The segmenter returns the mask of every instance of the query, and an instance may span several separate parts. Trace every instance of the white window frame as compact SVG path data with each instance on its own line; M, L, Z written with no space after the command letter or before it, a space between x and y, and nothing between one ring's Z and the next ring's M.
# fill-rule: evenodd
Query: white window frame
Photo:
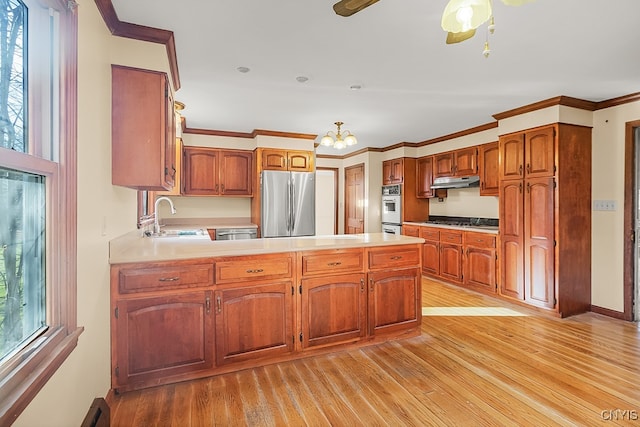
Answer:
M77 271L77 183L76 149L77 145L77 19L76 2L72 0L40 0L60 11L60 68L57 74L60 83L53 89L59 91L60 123L52 123L53 139L59 139L59 154L53 155L54 161L47 160L28 154L0 148L0 166L12 169L46 176L46 287L47 329L23 348L0 365L0 425L11 425L77 345L78 338L84 329L77 326L77 295L76 291ZM26 112L29 116L29 123L39 119Z

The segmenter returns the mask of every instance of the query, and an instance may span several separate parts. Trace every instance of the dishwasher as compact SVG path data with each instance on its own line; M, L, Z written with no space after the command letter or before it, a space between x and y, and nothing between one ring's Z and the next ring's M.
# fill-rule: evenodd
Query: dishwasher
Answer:
M216 229L215 240L234 240L249 239L253 239L257 238L257 228L220 228Z

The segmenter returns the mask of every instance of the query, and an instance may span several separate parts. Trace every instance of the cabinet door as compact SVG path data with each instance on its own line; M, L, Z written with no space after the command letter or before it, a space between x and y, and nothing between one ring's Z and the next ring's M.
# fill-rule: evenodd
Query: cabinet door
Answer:
M287 152L283 150L264 149L262 152L262 170L275 170L286 171L288 162L287 157Z
M418 159L416 163L416 178L417 176L416 195L417 198L430 198L434 196L434 190L430 189L433 182L433 156L426 156Z
M454 172L455 176L470 176L478 174L477 159L477 148L476 146L457 150L454 153Z
M462 247L458 245L441 242L440 245L440 277L456 282L461 282L463 277L462 270Z
M253 156L252 152L242 151L224 150L220 152L220 195L235 195L252 196Z
M183 176L184 185L183 194L188 195L219 195L219 150L207 148L184 147L184 153Z
M418 268L390 271L383 271L369 274L368 318L370 335L395 332L413 327L419 327L421 317L421 313L419 289L420 273Z
M425 274L436 276L440 276L440 246L438 241L432 241L426 240L423 246L423 260L422 267Z
M554 126L531 131L525 133L525 150L526 178L543 177L548 177L553 176L555 172L554 159Z
M169 89L167 80L166 87L165 107L164 154L164 167L165 181L172 190L176 183L176 176L178 171L176 157L176 124L173 98Z
M216 290L215 297L216 358L218 365L239 361L268 357L289 353L293 350L293 285L291 281L277 283Z
M433 171L434 178L443 177L450 177L454 175L453 151L434 155L434 173Z
M526 181L525 206L524 205L525 219L524 262L525 278L525 301L538 306L553 308L555 304L554 229L554 178L534 178Z
M400 158L391 160L391 184L399 184L403 183L404 177L404 159Z
M495 250L491 249L479 248L468 246L465 251L464 274L464 285L479 287L495 293L496 287L495 275L496 273L496 261Z
M117 344L114 379L115 388L137 382L145 382L172 376L206 369L214 367L213 318L211 311L211 291L182 293L170 296L121 300L116 303L115 340Z
M289 171L304 172L309 172L314 171L314 158L312 152L300 151L291 151L287 153L287 166Z
M495 143L484 144L479 147L478 155L479 159L480 194L480 196L498 196L499 192L499 144Z
M366 335L366 290L364 274L356 273L305 279L302 280L301 312L302 318L302 347L307 348L339 343L348 341L355 342Z
M524 213L523 180L509 180L501 182L499 195L500 239L500 252L501 256L500 267L500 294L519 299L524 299Z
M388 161L383 161L382 165L383 177L383 185L391 185L393 180L392 177L392 164L391 160L386 160Z
M175 169L174 184L172 190L168 191L162 191L154 193L158 196L162 196L165 195L169 196L174 195L181 195L183 190L182 185L182 180L181 176L182 172L183 154L183 146L181 138L176 138L174 147L175 153L175 163L174 167Z
M523 169L524 149L524 134L521 133L509 135L499 137L500 154L499 163L500 179L518 179L523 178L524 168Z

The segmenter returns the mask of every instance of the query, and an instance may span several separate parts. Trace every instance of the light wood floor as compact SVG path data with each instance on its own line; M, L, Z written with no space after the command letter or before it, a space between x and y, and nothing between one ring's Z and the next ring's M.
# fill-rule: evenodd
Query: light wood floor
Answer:
M210 378L127 393L117 397L111 409L112 426L196 426L229 425L272 426L376 425L451 426L543 426L640 425L640 333L637 325L590 313L563 319L556 319L458 288L423 279L423 305L435 307L508 307L528 316L478 316L444 315L423 317L422 336L324 356L313 357Z

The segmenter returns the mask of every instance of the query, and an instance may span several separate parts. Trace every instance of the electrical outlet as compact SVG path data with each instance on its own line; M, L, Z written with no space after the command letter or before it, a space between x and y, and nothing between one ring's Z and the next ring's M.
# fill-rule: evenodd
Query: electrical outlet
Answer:
M593 210L596 211L616 211L617 209L617 204L615 200L594 200L593 203Z

